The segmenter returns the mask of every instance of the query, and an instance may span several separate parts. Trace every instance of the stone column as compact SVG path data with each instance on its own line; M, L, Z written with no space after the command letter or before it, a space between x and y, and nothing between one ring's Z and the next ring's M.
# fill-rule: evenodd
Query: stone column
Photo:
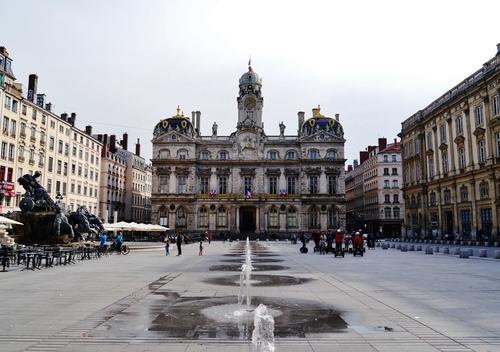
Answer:
M240 232L240 206L236 206L236 217L235 221L236 225L235 229L235 233L239 234Z
M254 207L256 208L256 228L255 233L260 233L260 207L258 206Z

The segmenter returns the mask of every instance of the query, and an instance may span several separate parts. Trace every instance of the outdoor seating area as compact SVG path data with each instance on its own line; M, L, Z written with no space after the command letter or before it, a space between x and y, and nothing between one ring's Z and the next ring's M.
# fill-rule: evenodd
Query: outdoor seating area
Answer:
M37 246L37 245L26 247L9 247L3 246L0 250L0 263L3 267L3 271L7 271L9 267L15 266L21 268L21 272L28 270L33 271L50 268L57 266L75 264L79 261L100 259L101 257L109 255L107 248L100 246L98 242L93 242L89 243L81 243L66 247L62 246Z

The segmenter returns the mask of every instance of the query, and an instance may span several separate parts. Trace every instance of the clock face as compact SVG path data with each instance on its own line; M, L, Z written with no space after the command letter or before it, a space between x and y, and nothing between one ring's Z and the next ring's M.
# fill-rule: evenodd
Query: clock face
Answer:
M254 108L256 104L256 103L255 99L251 98L247 98L246 100L245 98L244 104L245 108L250 109Z

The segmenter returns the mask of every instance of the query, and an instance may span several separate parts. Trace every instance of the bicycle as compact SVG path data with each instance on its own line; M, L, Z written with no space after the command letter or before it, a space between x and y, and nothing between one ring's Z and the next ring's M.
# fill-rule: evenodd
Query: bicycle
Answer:
M119 249L117 248L116 247L116 243L112 243L110 247L109 245L107 252L110 254L114 253L115 251L117 254L121 254L126 255L130 253L130 249L129 245L122 243Z

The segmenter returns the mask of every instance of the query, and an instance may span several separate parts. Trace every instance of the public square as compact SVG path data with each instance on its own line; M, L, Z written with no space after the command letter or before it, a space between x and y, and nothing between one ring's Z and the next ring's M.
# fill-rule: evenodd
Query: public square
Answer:
M346 254L344 258L315 252L310 242L308 254L299 253L300 244L292 245L289 241L251 242L253 272L249 296L253 305L262 302L275 314L275 351L350 351L354 352L389 351L429 352L434 351L500 351L500 280L498 276L500 260L493 258L494 248L489 248L487 257L479 257L475 246L473 256L467 259L441 251L426 255L424 251L403 252L395 248L367 250L363 257ZM23 267L11 266L8 271L1 273L0 302L0 351L219 351L252 351L252 324L237 323L231 312L237 304L240 288L238 284L240 269L245 257L245 242L216 242L205 243L203 255L198 255L198 244L184 245L182 256L177 256L176 246L167 257L161 243L130 244L133 249L129 255L116 255L46 268L22 271Z

